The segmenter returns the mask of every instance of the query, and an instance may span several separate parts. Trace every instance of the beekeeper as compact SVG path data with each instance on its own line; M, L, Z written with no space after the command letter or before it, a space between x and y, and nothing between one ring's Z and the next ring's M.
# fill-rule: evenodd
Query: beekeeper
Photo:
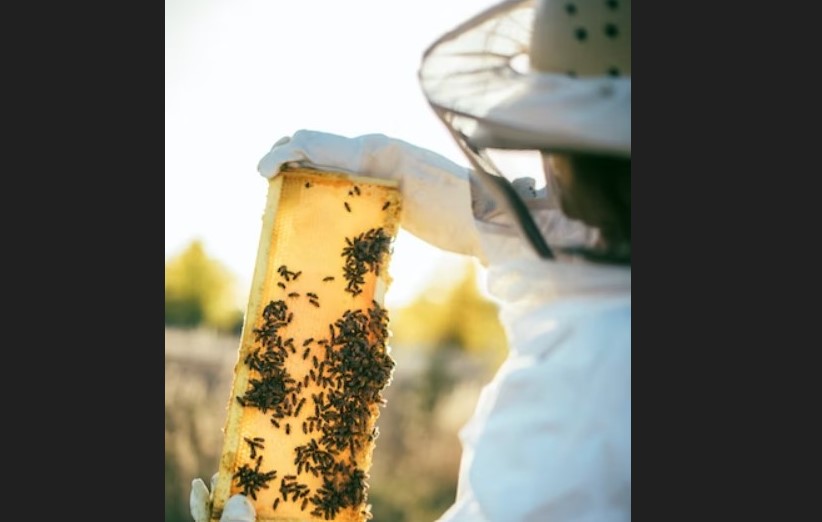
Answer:
M259 163L259 174L271 179L287 164L399 180L403 198L402 227L439 248L476 257L487 267L487 287L500 304L500 317L508 336L510 352L491 382L484 387L472 418L460 432L463 449L456 500L439 522L628 521L631 517L631 261L630 182L631 158L631 0L516 0L499 3L443 36L425 52L419 74L422 89L433 109L465 153L471 168L462 167L435 153L378 133L351 138L304 129L278 141ZM239 494L226 504L223 520L254 521L254 507ZM194 480L190 505L196 521L208 513L209 492L201 480ZM536 156L541 171L534 177L523 176L521 157Z

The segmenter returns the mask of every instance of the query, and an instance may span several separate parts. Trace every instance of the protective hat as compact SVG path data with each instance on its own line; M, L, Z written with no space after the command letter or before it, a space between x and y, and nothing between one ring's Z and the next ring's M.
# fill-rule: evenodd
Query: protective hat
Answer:
M541 255L552 258L551 251L534 224L526 207L504 176L517 177L517 173L501 171L493 159L493 150L543 151L586 153L631 158L631 16L630 0L508 0L494 6L467 21L434 42L424 54L419 73L421 87L430 104L472 163L483 187L516 217L524 234Z

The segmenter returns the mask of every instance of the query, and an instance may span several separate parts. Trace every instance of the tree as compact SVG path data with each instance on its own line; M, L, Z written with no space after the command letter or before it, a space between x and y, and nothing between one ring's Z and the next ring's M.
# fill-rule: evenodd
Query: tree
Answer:
M204 325L224 331L239 332L242 325L242 312L237 306L234 290L235 284L233 275L218 261L208 256L201 241L194 239L183 252L167 261L165 265L165 325L192 327Z
M435 419L432 415L440 401L452 392L456 384L484 371L490 373L495 372L507 354L507 340L498 316L498 306L479 291L477 265L467 258L461 266L440 267L432 276L428 285L413 302L392 312L389 327L393 334L390 343L394 349L424 351L422 368L414 381L420 412L427 412L416 423L430 428Z
M490 359L493 365L502 361L508 348L504 331L499 321L497 305L481 294L477 285L477 269L472 261L466 260L461 276L452 272L435 274L431 282L415 301L392 314L391 328L396 344L413 345L435 349L457 349Z

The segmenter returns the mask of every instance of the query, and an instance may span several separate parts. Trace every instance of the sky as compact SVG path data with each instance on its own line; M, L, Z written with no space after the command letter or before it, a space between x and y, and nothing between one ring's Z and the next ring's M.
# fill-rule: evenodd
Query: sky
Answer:
M238 278L240 295L246 295L254 267L268 182L255 170L258 162L278 139L301 129L312 129L351 137L371 133L382 133L434 151L463 166L468 163L428 105L420 89L417 74L423 52L437 38L497 0L417 0L399 3L382 0L165 0L165 259L182 251L194 239L202 240L207 252L222 263ZM385 299L388 306L400 305L412 299L434 266L461 262L464 258L437 249L400 230L389 269L394 280Z

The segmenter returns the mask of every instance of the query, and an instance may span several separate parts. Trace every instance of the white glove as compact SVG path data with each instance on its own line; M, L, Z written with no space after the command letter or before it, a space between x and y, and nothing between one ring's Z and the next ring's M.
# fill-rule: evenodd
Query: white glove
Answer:
M211 493L200 477L192 481L192 487L190 497L190 508L191 514L195 522L209 522L213 499L212 497L218 474L214 474L211 479ZM236 494L229 498L224 507L220 522L256 522L256 512L251 502L244 495Z
M370 134L352 138L310 130L299 130L291 137L282 137L258 163L258 172L269 179L277 175L286 164L293 164L322 171L337 171L383 179L397 180L403 197L401 224L408 232L437 247L452 252L484 258L471 207L471 192L469 186L469 169L460 166L433 152L381 134Z

